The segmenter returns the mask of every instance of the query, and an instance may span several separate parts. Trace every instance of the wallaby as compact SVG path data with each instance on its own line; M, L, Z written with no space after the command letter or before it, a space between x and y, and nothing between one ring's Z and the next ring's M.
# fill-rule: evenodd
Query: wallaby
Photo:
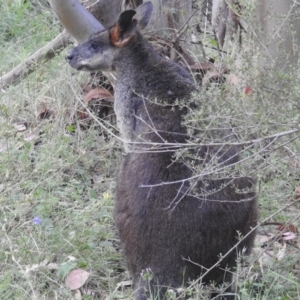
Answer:
M219 264L208 272L202 279L202 283L231 283L233 270L239 253L249 254L255 235L254 227L257 219L257 209L254 179L248 177L220 178L204 176L195 182L188 179L195 175L191 168L174 154L175 146L187 142L187 130L183 123L182 117L187 114L192 92L198 92L189 72L181 66L161 56L147 41L140 32L148 23L152 12L152 2L147 2L136 9L124 11L120 16L115 26L92 36L88 41L72 49L67 57L71 66L77 70L92 71L116 71L115 99L114 106L117 118L117 122L123 138L128 145L127 152L117 177L116 198L114 217L135 290L135 300L144 300L151 295L158 295L156 299L165 299L167 289L181 287L198 278L220 260ZM222 166L228 166L239 161L238 149L230 147L225 150L201 146L197 150L198 166L208 163L209 157L217 157ZM235 299L233 294L219 295L219 299ZM219 259L233 248L229 255ZM178 101L187 103L185 108ZM196 193L191 192L192 186Z

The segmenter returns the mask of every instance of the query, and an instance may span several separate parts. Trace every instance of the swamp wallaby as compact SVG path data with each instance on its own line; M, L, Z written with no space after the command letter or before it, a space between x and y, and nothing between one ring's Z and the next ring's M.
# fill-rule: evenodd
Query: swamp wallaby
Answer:
M157 299L164 299L167 288L178 288L199 277L220 260L219 264L204 276L202 283L212 282L219 284L232 281L232 271L235 267L238 253L250 253L255 234L250 229L256 225L257 214L256 199L253 180L249 177L220 178L205 176L189 180L194 174L192 169L182 160L175 157L172 146L187 142L187 131L181 119L189 110L179 105L177 101L188 103L196 88L189 72L179 65L161 56L139 32L148 24L152 10L152 4L148 1L135 11L131 10L122 12L116 25L110 29L91 36L89 40L70 51L67 57L71 66L77 70L92 71L115 71L117 78L114 104L118 125L124 139L128 146L117 180L115 212L114 217L130 273L133 279L136 300L144 300L150 295L160 294ZM231 147L223 152L202 146L197 149L197 165L205 164L212 153L224 167L239 161L237 148ZM233 295L223 295L218 299L234 299ZM230 254L221 259L219 258L233 248ZM198 193L192 194L191 189L192 185ZM145 276L145 272L151 274L150 278ZM239 239L243 239L235 249Z

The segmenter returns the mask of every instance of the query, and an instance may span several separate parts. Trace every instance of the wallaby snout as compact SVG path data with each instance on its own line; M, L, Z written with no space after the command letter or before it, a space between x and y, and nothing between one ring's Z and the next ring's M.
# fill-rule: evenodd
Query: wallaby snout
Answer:
M77 50L79 49L77 48L75 48L71 50L67 53L66 59L72 68L79 70L86 71L90 71L89 69L85 70L85 66L84 61L79 53L81 52Z
M66 60L70 61L68 62L72 61L73 56L74 58L73 51L74 50L70 50L67 55L66 58Z
M71 67L79 70L92 72L93 71L111 71L113 68L113 62L115 51L114 47L110 44L107 32L103 32L91 37L88 41L70 50L66 57Z
M74 68L78 70L80 69L77 67L76 66L73 59L74 59L74 49L73 49L69 51L66 57L65 57L68 62L72 68Z

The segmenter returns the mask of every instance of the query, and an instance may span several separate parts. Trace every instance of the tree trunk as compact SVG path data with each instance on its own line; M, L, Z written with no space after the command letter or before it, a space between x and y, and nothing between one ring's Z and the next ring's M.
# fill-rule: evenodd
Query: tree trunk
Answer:
M62 1L58 0L49 0L51 7L63 25L70 34L80 43L86 41L90 35L100 31L104 29L104 26L90 13L76 0L66 0Z
M192 0L153 0L154 8L150 23L149 28L156 31L161 35L169 35L169 29L180 29L188 20L192 13Z
M154 6L154 10L147 30L154 31L160 35L170 35L170 28L172 32L174 32L183 26L192 14L192 0L151 0ZM64 0L63 2L59 0L48 0L51 6L64 26L78 42L81 42L87 38L96 31L101 31L101 26L95 22L94 18L88 13L83 11L82 7L77 0ZM104 28L108 28L114 24L122 8L125 9L133 9L144 1L138 0L109 0L90 0L85 2L89 9Z
M263 43L268 56L281 68L288 68L291 64L296 63L299 57L298 50L300 42L300 5L293 0L283 0L279 1L269 0L258 0L256 10L256 14L260 28L258 32L259 40L264 42Z

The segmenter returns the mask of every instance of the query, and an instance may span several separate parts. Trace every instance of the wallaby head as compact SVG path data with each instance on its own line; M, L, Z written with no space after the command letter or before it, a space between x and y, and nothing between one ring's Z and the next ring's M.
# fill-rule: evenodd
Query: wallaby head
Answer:
M68 53L67 58L71 66L77 70L88 71L113 71L115 68L115 61L123 47L131 43L135 38L139 31L145 28L149 22L152 12L153 6L151 2L146 2L135 10L128 10L121 13L117 22L112 28L98 33L90 37L88 41L76 47Z

